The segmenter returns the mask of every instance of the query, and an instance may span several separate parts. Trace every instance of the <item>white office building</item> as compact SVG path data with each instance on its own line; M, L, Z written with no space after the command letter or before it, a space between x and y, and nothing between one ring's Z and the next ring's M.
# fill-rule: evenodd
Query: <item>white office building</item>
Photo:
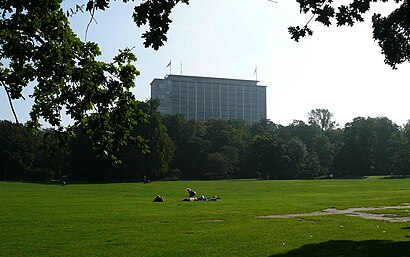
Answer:
M225 120L234 119L242 119L248 123L254 123L266 118L266 86L257 85L258 81L207 77L175 75L169 75L162 79L154 79L151 83L151 98L160 100L159 111L163 114L183 114L187 120L194 119L200 121L206 121L210 119L221 119Z

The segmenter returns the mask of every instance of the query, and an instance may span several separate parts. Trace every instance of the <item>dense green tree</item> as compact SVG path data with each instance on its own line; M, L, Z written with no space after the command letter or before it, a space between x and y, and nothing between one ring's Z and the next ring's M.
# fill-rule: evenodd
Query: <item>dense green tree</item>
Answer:
M219 119L211 119L205 123L206 127L206 135L205 135L210 141L212 145L213 151L219 151L222 147L227 146L234 145L238 135L236 135L233 129L226 121Z
M211 149L211 145L210 141L203 138L197 136L193 136L188 140L184 146L182 153L181 160L183 162L179 162L181 172L184 179L202 179L207 172L207 162L209 153Z
M167 133L173 141L174 147L174 158L171 160L170 167L171 170L178 170L177 178L180 178L182 174L181 170L182 166L181 164L184 160L184 146L188 138L186 129L187 123L184 116L180 114L175 115L164 115L162 118L162 122L166 128Z
M73 181L98 181L117 180L119 175L112 163L106 159L96 156L95 152L93 151L91 143L87 135L81 127L76 127L74 132L76 137L71 137L68 143L69 150L68 163L68 179Z
M68 167L68 161L69 151L67 142L60 140L59 135L55 130L50 129L40 130L37 134L37 140L38 144L34 160L32 166L34 173L38 174L37 179L49 179L51 178L58 179L67 177Z
M142 181L145 176L150 179L157 179L166 177L169 169L169 164L173 157L174 151L172 139L166 133L166 128L161 122L161 118L157 108L159 104L157 100L150 100L139 103L138 108L147 114L148 121L147 124L135 127L132 133L145 138L147 147L148 154L143 154L141 148L130 145L121 147L115 154L121 158L122 164L115 165L106 159L96 156L91 147L88 136L84 133L82 129L78 128L75 139L70 140L70 178L77 180L133 180Z
M235 135L235 140L233 141L233 145L239 148L243 148L245 143L250 139L249 128L249 127L244 120L240 119L233 119L227 121L228 125L231 126L233 131L236 136Z
M131 157L137 162L137 169L141 171L142 174L150 178L160 178L165 177L169 169L169 164L174 156L174 145L171 139L166 132L166 127L162 124L160 114L158 111L159 101L157 100L149 100L139 104L138 108L148 115L148 122L142 126L138 126L134 131L135 135L139 135L146 139L148 148L149 154L144 154L139 147L129 152L130 153L135 152L136 155Z
M410 142L410 120L408 120L408 122L404 125L403 132L406 139Z
M305 167L317 167L319 170L312 171L310 170L301 172L308 172L310 175L300 175L303 177L313 177L317 175L325 175L330 173L333 167L334 151L334 146L330 141L326 134L333 130L329 129L324 133L319 125L313 124L309 125L302 121L295 120L293 123L286 127L284 127L278 130L278 135L287 141L288 146L298 142L294 140L300 140L307 152L306 158L298 160L293 166L297 163L297 170L292 171L295 173L301 171L301 165ZM310 161L309 165L302 164L306 161Z
M256 135L252 140L250 144L250 156L249 154L250 162L254 165L252 165L257 173L260 174L261 178L270 179L278 179L291 178L287 172L289 165L290 160L287 154L286 146L285 142L281 139L278 136L266 135Z
M410 122L409 122L403 126L405 127L399 129L393 133L390 139L388 153L388 159L390 167L389 168L390 173L402 175L410 175Z
M392 164L389 160L390 150L390 146L392 138L398 131L398 127L388 119L384 117L377 118L356 118L350 123L346 124L344 135L344 144L337 159L338 159L336 165L341 173L353 175L380 175L388 173Z
M167 133L171 138L176 146L177 147L183 143L185 136L186 119L185 118L182 114L177 114L175 115L163 115L162 118L162 122L165 126L167 130Z
M165 115L162 119L167 131L174 143L174 157L170 164L170 170L178 170L182 178L200 178L206 171L207 157L211 149L211 144L208 140L204 140L206 132L206 127L204 123L193 120L187 121L185 119L182 115L176 114L178 115Z
M206 173L206 162L208 154L211 152L211 142L205 138L206 131L206 127L204 123L194 120L190 120L186 122L184 128L183 139L182 143L176 146L175 158L172 164L172 168L178 168L181 172L182 178L187 179L201 178L204 173Z
M321 176L326 175L332 173L334 157L334 147L330 142L328 138L324 135L319 135L314 138L313 149L311 151L315 153L315 157L320 165L320 169L316 172Z
M198 137L204 138L206 134L206 124L203 122L198 121L194 120L188 120L185 127L185 138Z
M224 154L217 152L212 153L208 154L207 159L206 172L203 177L209 179L213 179L230 178L235 168L235 163L231 160Z
M211 142L212 148L212 153L219 153L218 158L222 157L226 159L226 163L230 163L230 169L225 173L230 174L234 173L239 163L239 154L243 152L246 144L247 136L247 131L244 121L236 120L225 121L221 120L210 120L204 124L206 124L206 129L207 131L205 137Z
M276 133L282 126L274 123L268 119L261 119L259 122L255 123L252 124L249 129L249 134L250 138L252 138L257 135L260 134L270 134L272 135Z
M344 132L343 128L337 128L335 129L326 131L324 134L325 135L328 137L330 142L334 145L341 145L343 142L343 138Z
M35 135L23 125L14 123L7 121L0 121L0 170L2 171L2 175L1 179L6 180L21 180L30 178L31 167L35 157L36 148L37 144Z
M294 137L296 138L293 138L287 142L287 153L290 159L289 176L294 178L298 176L304 168L303 166L305 162L305 160L308 154L305 144L298 138Z
M367 119L360 117L354 119L352 123L347 123L345 129L345 134L344 145L342 151L342 167L339 167L341 175L353 175L362 176L372 174L374 174L376 166L376 150L378 142L378 137L376 129L376 124L372 118Z
M175 144L175 156L171 164L171 170L178 169L183 178L193 178L193 177L210 179L236 176L239 166L239 159L247 144L248 136L248 129L246 125L243 121L237 120L226 121L222 120L210 120L206 122L202 122L191 120L187 122L182 115L166 115L162 118L167 128L167 131Z
M388 150L388 155L387 157L389 162L389 166L387 171L392 174L398 174L403 175L410 174L410 145L408 140L405 136L402 130L393 134L390 140L390 146Z
M321 168L318 158L315 152L309 152L303 160L300 168L297 173L296 178L307 179L312 179L317 177L320 175L319 172Z
M304 122L299 120L294 120L293 123L286 127L287 133L291 138L296 137L303 141L307 147L308 151L312 150L314 146L314 140L317 136L321 134L321 130L318 127L314 126L310 126Z
M11 103L11 99L24 99L23 89L30 85L34 86L34 93L30 96L35 100L30 113L31 119L31 126L38 128L40 118L61 132L65 131L72 132L75 126L81 126L90 139L93 146L97 153L116 160L114 154L120 147L129 143L140 145L144 144L141 138L133 136L131 132L134 127L145 122L146 116L137 108L138 102L130 90L134 85L134 80L139 73L133 64L136 58L129 49L120 52L110 64L96 60L101 53L97 44L89 42L82 42L72 30L66 16L61 7L62 0L14 1L0 0L0 86L4 88ZM74 120L74 127L63 128L61 115L67 115Z
M389 161L390 147L392 140L393 135L395 135L399 130L398 126L389 119L385 117L373 118L376 124L377 142L377 146L375 150L375 157L376 161L375 172L374 174L382 175L388 173L389 168L391 165Z

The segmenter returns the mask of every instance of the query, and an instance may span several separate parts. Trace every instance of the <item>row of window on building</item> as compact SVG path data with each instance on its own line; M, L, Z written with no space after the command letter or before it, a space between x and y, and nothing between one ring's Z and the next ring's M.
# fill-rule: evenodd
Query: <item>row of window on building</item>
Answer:
M186 76L174 75L170 75L163 79L154 79L151 85L151 97L160 100L160 104L159 111L164 114L183 114L187 120L194 119L202 121L206 121L210 119L221 119L225 120L234 119L242 119L249 123L257 122L261 119L266 119L266 86L257 85L257 81L217 78Z

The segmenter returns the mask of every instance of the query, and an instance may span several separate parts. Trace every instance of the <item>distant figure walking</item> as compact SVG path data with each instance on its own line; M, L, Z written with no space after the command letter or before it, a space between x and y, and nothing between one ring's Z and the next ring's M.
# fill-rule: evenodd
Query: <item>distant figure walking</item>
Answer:
M147 178L144 174L144 183L150 183L150 180L148 179Z
M196 192L190 188L187 188L186 190L189 194L189 198L191 198L195 196L196 194Z

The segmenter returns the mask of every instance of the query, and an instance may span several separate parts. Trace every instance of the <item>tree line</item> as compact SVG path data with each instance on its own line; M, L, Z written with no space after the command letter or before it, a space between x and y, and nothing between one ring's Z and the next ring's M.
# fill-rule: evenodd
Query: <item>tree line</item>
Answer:
M279 125L265 119L250 125L239 119L226 121L216 119L205 122L187 120L181 115L169 115L161 116L157 109L159 104L157 99L139 103L138 108L147 114L147 123L137 126L132 133L146 142L142 146L124 145L116 154L122 162L118 163L96 154L84 129L78 126L69 140L61 140L59 132L52 129L32 130L28 126L0 120L0 180L40 180L61 179L77 181L142 181L144 177L153 180L173 180L182 179L187 180L240 178L285 179L341 178L391 174L400 175L410 175L410 122L403 126L398 126L386 117L368 118L359 117L348 123L342 128L335 125L332 113L325 109L315 109L308 113L308 122L297 120L286 126Z

